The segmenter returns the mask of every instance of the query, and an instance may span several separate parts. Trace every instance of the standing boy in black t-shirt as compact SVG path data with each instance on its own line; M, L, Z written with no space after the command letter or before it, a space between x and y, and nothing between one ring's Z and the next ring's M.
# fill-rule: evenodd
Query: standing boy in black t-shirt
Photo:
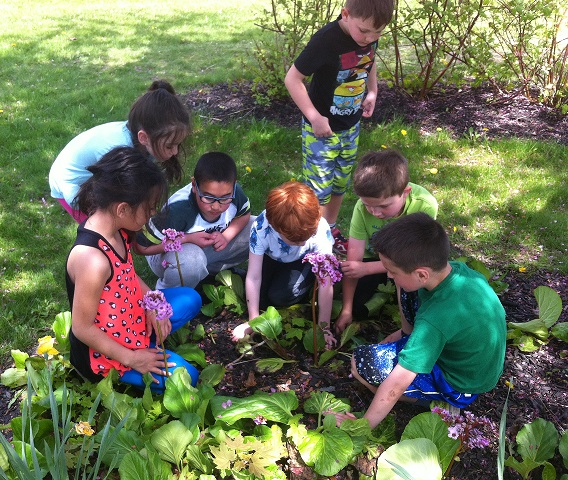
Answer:
M374 109L377 92L376 64L374 60L378 39L386 26L392 19L394 7L393 0L347 0L339 17L316 32L287 74L285 84L292 98L303 114L302 129L303 172L306 182L315 192L322 207L323 215L330 225L335 241L334 250L338 253L347 253L347 242L335 226L343 197L350 180L352 168L356 157L361 116L370 117ZM313 74L308 92L304 83L305 79Z

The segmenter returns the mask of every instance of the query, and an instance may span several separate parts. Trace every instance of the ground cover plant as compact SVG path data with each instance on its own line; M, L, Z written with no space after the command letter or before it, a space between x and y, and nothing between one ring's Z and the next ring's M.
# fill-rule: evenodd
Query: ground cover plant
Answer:
M267 189L300 174L298 112L286 101L264 108L255 105L248 84L251 40L258 33L253 23L253 2L210 2L196 6L174 1L158 12L152 2L91 3L83 2L9 2L1 7L0 132L3 148L0 154L0 270L0 318L2 371L14 362L8 352L15 347L32 353L37 339L50 333L54 315L67 309L62 267L75 233L75 223L50 199L46 178L52 159L72 136L96 124L124 118L132 101L156 78L168 78L194 111L195 131L187 146L186 181L198 155L213 149L224 150L238 160L239 178L252 201L254 214L260 212ZM549 110L527 103L515 96L496 96L491 89L448 90L418 103L383 85L375 116L364 126L361 149L398 146L411 161L411 179L433 191L441 203L440 218L449 231L456 253L480 260L510 287L501 295L511 322L525 322L537 318L534 288L548 284L561 295L564 305L559 321L566 321L566 190L566 146L568 139L566 119ZM514 443L517 431L537 417L545 418L559 428L566 425L565 346L555 337L531 355L509 348L503 384L479 400L474 413L499 418L505 397L505 379L512 373L515 387L510 393L507 437ZM275 373L261 373L253 369L254 361L232 366L215 388L228 398L245 398L258 390L271 393L271 389L296 392L302 406L309 393L334 386L337 398L351 396L354 409L363 410L369 399L365 392L355 389L342 362L332 359L325 367L313 368L311 355L303 350L298 362L285 364ZM227 365L239 356L226 337L238 320L220 305L215 317L200 319L206 336L200 341L210 363ZM468 451L451 470L455 479L481 478L494 464L496 445L488 451ZM19 415L17 391L0 388L2 424ZM394 421L398 436L418 410L396 408ZM354 197L350 194L341 213L341 226L347 228ZM141 260L139 272L152 282L151 273ZM563 467L558 452L552 461L558 473ZM258 356L272 356L271 350L257 350ZM316 430L324 427L307 414ZM519 478L508 468L505 478ZM308 307L301 317L312 318ZM73 451L80 452L81 436ZM519 449L511 442L511 456Z

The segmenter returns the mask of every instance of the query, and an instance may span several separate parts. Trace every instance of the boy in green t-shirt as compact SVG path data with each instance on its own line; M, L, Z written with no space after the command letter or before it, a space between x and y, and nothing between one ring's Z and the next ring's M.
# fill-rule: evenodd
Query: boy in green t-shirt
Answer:
M391 221L404 215L416 212L424 212L436 219L438 207L436 200L425 188L409 182L408 163L405 157L395 149L386 149L378 152L368 152L360 159L354 173L353 180L354 191L359 198L354 208L350 227L349 246L347 253L347 260L341 263L343 278L343 307L335 323L336 332L340 333L352 322L354 317L365 318L368 313L365 303L371 298L380 283L386 283L387 277L385 268L375 253L370 250L369 242L374 234Z
M351 371L354 377L376 394L364 416L373 428L381 422L398 400L428 405L431 400L445 401L457 408L465 408L481 393L493 389L503 371L506 343L506 329L505 312L498 298L484 277L460 262L449 262L449 239L443 227L425 213L415 213L403 217L382 228L371 240L372 247L380 257L389 277L393 279L402 299L406 292L418 291L420 305L416 311L409 312L401 301L402 328L379 344L358 346L354 351ZM339 424L346 418L354 418L351 413L335 414Z

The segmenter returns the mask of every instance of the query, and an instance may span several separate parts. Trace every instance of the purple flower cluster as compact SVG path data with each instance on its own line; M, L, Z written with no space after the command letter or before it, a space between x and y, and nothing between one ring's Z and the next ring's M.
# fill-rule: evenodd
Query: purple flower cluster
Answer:
M333 284L341 280L342 276L340 269L340 264L337 258L331 254L309 253L304 256L302 263L309 262L312 266L312 271L316 276L322 286L326 286L329 279Z
M179 232L174 229L169 228L161 231L164 235L162 242L165 252L178 252L182 250L182 245L181 240L184 236L184 232Z
M477 417L471 412L465 411L463 415L454 415L442 408L438 407L433 407L432 412L438 414L448 426L448 436L461 442L461 451L476 448L483 448L488 446L490 442L487 435L495 431L495 426L488 418L483 416Z
M160 321L168 319L172 316L173 312L171 305L165 298L163 292L158 290L154 291L149 291L144 295L143 302L143 307L147 310L154 310L156 313L156 319Z

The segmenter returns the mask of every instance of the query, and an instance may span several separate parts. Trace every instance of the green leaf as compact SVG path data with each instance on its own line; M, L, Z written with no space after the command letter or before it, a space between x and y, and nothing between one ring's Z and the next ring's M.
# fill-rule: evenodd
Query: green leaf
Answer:
M538 339L545 340L548 338L549 334L548 328L542 319L536 319L526 322L509 322L508 326L515 329L535 335Z
M503 409L500 420L499 431L498 459L497 457L498 480L503 480L504 468L505 442L506 444L506 421L508 402L509 397L513 382L513 378L510 377L508 389Z
M214 285L209 284L205 284L204 286L203 284L203 291L207 297L208 299L217 304L217 306L222 303L221 292L219 288L214 286Z
M568 323L566 322L561 322L553 326L551 330L551 334L555 337L565 342L568 342Z
M400 480L402 477L395 472L396 466L404 466L404 470L410 475L413 480L442 480L442 472L439 461L438 451L435 444L431 440L424 438L415 438L404 440L391 446L380 456L377 465L376 478L383 480Z
M379 313L382 308L385 304L389 302L392 297L392 295L388 293L380 292L376 292L364 305L368 310L369 316L373 316Z
M343 332L342 331L341 337L339 343L339 348L343 347L346 343L358 333L360 329L361 328L359 323L354 322L347 326Z
M485 276L485 278L489 281L492 275L491 271L480 261L476 259L472 259L467 262L467 263L469 267Z
M313 328L309 328L305 333L303 339L303 343L304 347L308 352L313 354ZM325 339L324 334L322 330L318 325L316 329L317 341L317 345L318 351L325 349Z
M157 480L168 480L171 473L171 467L165 462L160 459L159 455L152 451L147 451L147 457L143 457L139 452L131 452L125 456L119 466L120 480L145 480L150 478Z
M200 382L203 384L207 384L211 386L214 386L220 383L224 377L226 371L224 366L219 364L211 364L202 369L200 376Z
M204 454L201 450L200 446L196 445L189 445L186 450L186 457L192 469L196 469L205 474L212 474L214 470L214 465L210 458Z
M68 337L71 326L71 313L68 311L57 314L55 320L52 327L55 334L56 340L58 345L57 349L61 352L66 352L70 351L70 342Z
M514 469L526 480L529 476L530 472L534 469L540 466L540 464L530 459L525 459L521 462L517 461L514 457L510 456L505 460L504 465Z
M289 363L296 363L296 360L285 360L280 358L272 357L274 358L261 359L256 362L256 367L259 372L267 372L274 373L282 368L284 364Z
M292 411L298 407L298 399L293 391L275 393L270 395L263 392L256 392L251 396L243 398L225 397L216 395L211 400L211 409L214 416L229 424L232 424L243 418L255 419L259 414L266 419L272 421L287 424L293 416ZM225 408L222 406L229 401L233 404Z
M327 411L338 412L344 412L350 410L350 405L341 400L336 398L333 394L326 392L312 392L309 398L304 402L304 412L312 414L321 414Z
M267 310L261 315L249 321L249 325L255 332L260 333L265 337L271 340L277 340L282 330L282 319L275 307L269 306Z
M202 306L201 311L202 314L208 317L215 317L218 306L217 306L213 303L209 303L209 304Z
M556 475L556 471L554 467L551 463L545 461L544 466L542 473L542 480L556 480L557 476Z
M336 427L331 429L320 432L309 430L300 442L296 445L304 462L309 466L313 467L316 472L321 475L328 476L334 475L347 466L353 455L353 444L349 435Z
M177 354L178 354L190 363L198 365L203 368L207 366L208 363L205 357L205 354L201 348L197 344L193 343L185 343L185 344L177 346L175 350Z
M430 412L424 412L412 418L405 428L400 439L403 440L421 438L426 438L432 441L437 447L442 468L445 473L460 444L459 440L448 437L448 427L438 414Z
M202 400L198 390L191 385L191 377L185 368L179 368L173 371L172 376L166 379L166 388L163 401L165 408L176 418L180 418L183 413L187 412L192 413L196 413Z
M180 466L187 446L191 443L193 435L189 429L178 420L174 420L166 424L153 432L150 438L151 444L158 452L161 458L176 465Z
M559 435L553 423L538 417L532 422L523 426L516 436L517 446L517 450L523 459L529 459L539 464L541 464L553 457L559 441Z
M547 286L539 286L533 291L536 298L539 309L539 318L543 321L547 328L550 328L558 319L562 311L562 302L558 292Z
M559 444L559 451L561 455L563 460L563 464L566 469L568 469L568 431L565 431L562 435Z
M324 364L332 358L336 356L338 352L337 350L324 350L326 351L322 352L318 359L318 361L317 365L320 366L324 365Z
M28 372L24 369L10 367L0 374L0 384L4 385L10 388L16 388L27 384Z
M20 369L25 369L26 367L26 361L29 357L29 353L23 352L19 350L11 350L11 355L15 363L15 368Z
M237 303L244 302L245 292L244 288L243 281L240 275L233 273L229 270L222 270L216 275L215 279L224 286L229 287L232 292L236 295Z

